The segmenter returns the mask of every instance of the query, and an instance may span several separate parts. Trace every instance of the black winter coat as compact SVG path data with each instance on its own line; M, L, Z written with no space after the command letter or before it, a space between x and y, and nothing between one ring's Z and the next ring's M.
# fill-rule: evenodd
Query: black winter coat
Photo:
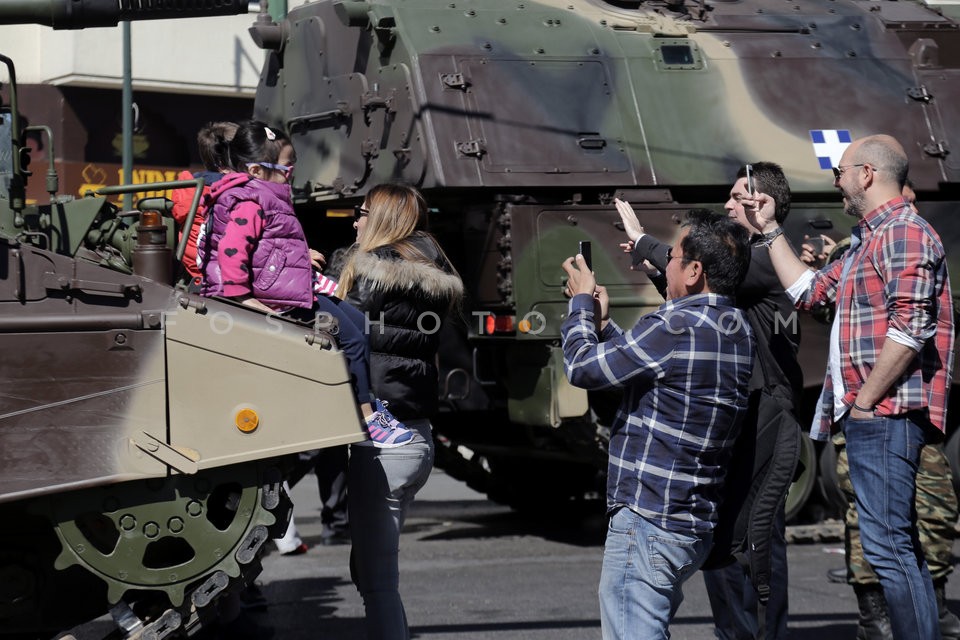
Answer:
M371 381L373 392L379 399L388 401L391 412L401 420L430 417L436 412L438 403L438 373L435 362L440 340L440 325L450 310L463 297L463 284L438 249L434 240L428 234L416 233L410 239L422 253L432 260L432 265L403 259L392 247L381 247L369 253L358 253L354 259L354 282L346 300L364 313L368 324L367 332L371 351Z

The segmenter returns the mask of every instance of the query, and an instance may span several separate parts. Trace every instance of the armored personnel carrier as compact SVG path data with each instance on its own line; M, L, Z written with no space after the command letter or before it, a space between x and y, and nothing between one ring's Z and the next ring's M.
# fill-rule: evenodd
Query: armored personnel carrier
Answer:
M18 112L15 68L12 59L0 54L7 73L8 104L0 106L0 376L0 637L45 638L110 611L118 629L111 637L155 639L191 636L216 618L218 600L236 592L259 572L264 543L285 530L291 506L281 484L290 457L299 452L361 440L361 424L341 352L333 350L329 326L296 324L226 301L199 298L173 286L174 233L164 200L141 200L134 211L120 210L106 196L171 187L195 188L194 213L203 184L191 182L112 188L77 199L57 195L57 177L52 166L46 178L48 201L27 206L24 132ZM29 21L69 28L115 24L119 20L246 12L247 1L192 2L186 11L180 2L133 3L98 0L11 2L0 9L5 21Z
M625 325L662 301L644 274L630 271L613 198L631 201L649 233L672 238L679 214L692 206L721 207L740 164L764 159L781 163L793 187L794 203L787 227L792 243L824 233L837 240L849 234L830 171L849 139L881 131L896 136L907 148L921 212L932 220L948 246L955 246L960 229L952 219L960 199L960 32L957 21L930 3L911 0L473 0L317 0L291 10L280 24L264 20L250 31L268 54L256 98L256 116L289 130L299 153L294 190L318 237L350 240L351 228L337 212L361 201L368 188L383 181L405 181L421 187L433 208L430 224L463 275L470 295L462 324L443 351L445 413L435 422L441 443L438 464L496 499L520 506L564 503L597 490L614 399L570 387L562 371L559 330L565 309L560 262L575 252L578 240L593 240L595 272L611 293L614 316ZM802 317L807 398L802 410L807 421L822 380L826 354L826 329ZM817 482L817 450L805 439L805 472L791 491L787 511L795 517Z

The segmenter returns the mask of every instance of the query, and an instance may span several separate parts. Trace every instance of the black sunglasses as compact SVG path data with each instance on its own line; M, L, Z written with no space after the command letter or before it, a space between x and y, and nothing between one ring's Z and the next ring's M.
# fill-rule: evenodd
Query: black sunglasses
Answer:
M359 204L354 206L354 220L359 221L363 217L369 216L369 210L363 207L363 206Z
M842 176L846 169L865 166L869 166L865 163L858 163L860 164L840 165L832 168L832 171L836 180L839 180Z

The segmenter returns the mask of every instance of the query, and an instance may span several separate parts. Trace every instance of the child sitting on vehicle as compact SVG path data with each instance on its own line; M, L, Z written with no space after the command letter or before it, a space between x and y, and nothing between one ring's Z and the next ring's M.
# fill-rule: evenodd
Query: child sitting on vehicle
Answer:
M385 405L372 396L369 379L369 344L363 332L364 318L359 311L336 298L316 294L317 287L323 290L322 276L314 277L323 265L323 255L308 247L303 229L293 210L290 180L294 168L295 150L286 134L257 121L240 123L227 147L227 166L233 170L212 186L207 212L207 220L198 239L198 260L202 273L201 295L227 297L261 310L301 319L312 319L315 312L327 312L339 322L338 342L347 359L369 438L376 447L389 448L403 445L414 435L388 411Z

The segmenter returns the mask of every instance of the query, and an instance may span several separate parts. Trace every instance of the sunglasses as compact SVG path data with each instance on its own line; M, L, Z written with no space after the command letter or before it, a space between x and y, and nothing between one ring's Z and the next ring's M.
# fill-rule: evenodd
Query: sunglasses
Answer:
M354 206L354 220L359 221L360 219L369 215L369 210L358 204Z
M259 166L282 173L287 180L289 180L293 173L295 166L293 165L284 165L265 162L247 163L248 168L252 166Z
M867 166L866 163L861 163L859 164L843 165L831 168L836 181L840 179L846 169L858 167Z

